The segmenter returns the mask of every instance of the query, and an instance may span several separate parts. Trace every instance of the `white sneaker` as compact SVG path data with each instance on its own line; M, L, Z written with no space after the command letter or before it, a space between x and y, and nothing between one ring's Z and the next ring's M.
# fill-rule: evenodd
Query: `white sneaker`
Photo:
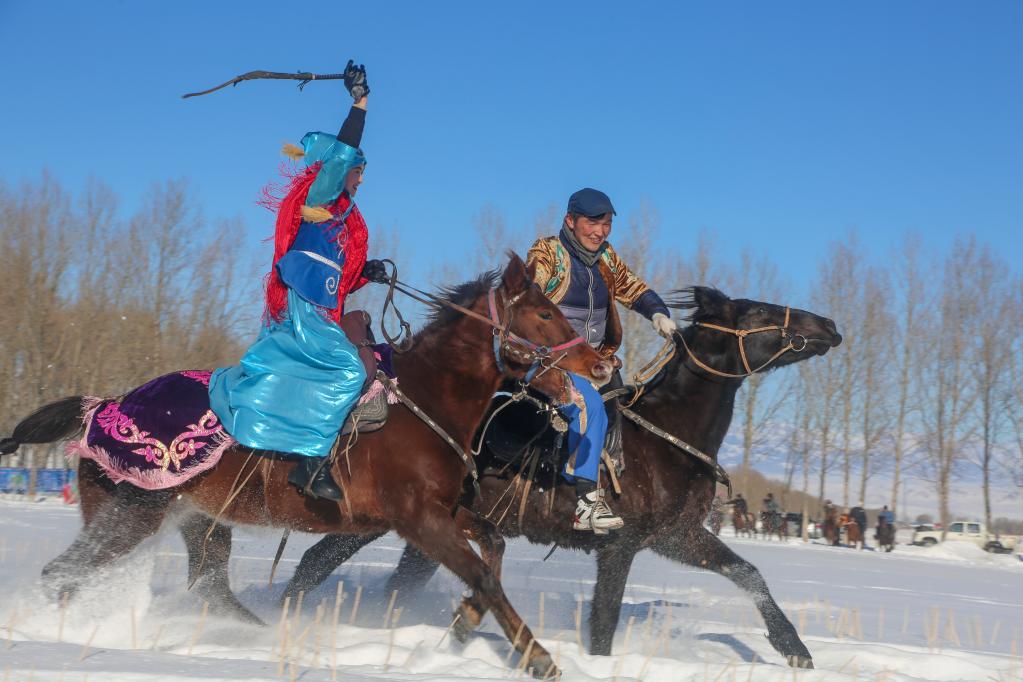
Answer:
M606 534L611 530L616 530L625 526L622 518L615 515L604 500L603 491L598 490L587 494L578 500L573 526L573 530L591 531L597 534Z

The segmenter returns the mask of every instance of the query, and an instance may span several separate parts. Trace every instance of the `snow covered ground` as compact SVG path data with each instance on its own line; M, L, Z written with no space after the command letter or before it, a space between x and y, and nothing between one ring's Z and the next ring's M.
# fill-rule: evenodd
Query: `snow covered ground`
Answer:
M566 680L949 680L1023 680L1023 561L1012 555L990 556L971 546L898 547L893 554L727 537L730 546L761 569L775 597L802 634L818 668L813 671L792 671L766 641L764 628L749 599L720 576L675 565L647 552L633 566L613 657L592 657L581 653L575 623L579 595L583 596L583 639L595 572L592 556L560 550L544 563L546 549L515 540L508 545L504 583L514 604L560 664ZM268 586L269 568L280 535L242 530L236 536L231 580L242 601L271 624L262 628L201 616L202 604L185 589L184 547L174 533L165 530L70 603L65 613L40 595L37 577L42 566L68 545L79 527L78 512L52 499L35 503L10 498L0 501L0 680L126 681L131 680L472 680L516 678L518 660L490 617L464 647L445 635L461 584L442 570L420 596L396 596L397 627L384 627L389 600L383 584L401 553L402 542L392 535L366 548L317 591L305 596L301 614L288 623L290 645L282 658L278 598L300 555L316 538L293 534L273 587ZM330 621L340 580L345 596L336 632ZM350 624L356 590L363 588L354 624Z

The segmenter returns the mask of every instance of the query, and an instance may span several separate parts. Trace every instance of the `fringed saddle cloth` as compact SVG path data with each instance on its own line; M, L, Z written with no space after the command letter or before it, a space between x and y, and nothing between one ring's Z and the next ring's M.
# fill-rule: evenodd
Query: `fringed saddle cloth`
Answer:
M68 443L67 456L77 455L95 461L114 483L127 482L142 489L153 490L175 487L214 467L226 450L237 443L226 431L209 405L208 387L211 370L192 370L172 373L156 378L120 397L109 398L86 397L83 401L84 432L80 440ZM351 414L340 437L346 438L354 425L361 431L370 431L381 427L386 420L387 405L395 400L379 381L374 381ZM378 347L372 347L383 372L390 374L390 357Z
M120 397L111 399L86 397L83 402L84 433L81 439L68 445L67 453L95 461L115 484L124 481L141 488L151 490L174 487L213 467L226 449L235 444L209 405L208 388L211 371L179 371L158 377Z

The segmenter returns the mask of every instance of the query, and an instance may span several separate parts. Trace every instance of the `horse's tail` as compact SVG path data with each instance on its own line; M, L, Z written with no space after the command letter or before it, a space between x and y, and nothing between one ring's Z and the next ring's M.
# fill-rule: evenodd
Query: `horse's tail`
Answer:
M83 426L81 419L83 396L70 396L43 406L32 413L18 423L10 437L0 439L0 457L12 454L23 444L49 443L67 439L77 433Z

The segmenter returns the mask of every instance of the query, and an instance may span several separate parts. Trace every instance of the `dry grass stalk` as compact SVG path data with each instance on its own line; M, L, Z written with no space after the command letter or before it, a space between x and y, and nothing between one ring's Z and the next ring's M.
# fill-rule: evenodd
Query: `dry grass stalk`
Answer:
M629 653L629 649L632 632L633 627L635 622L635 615L631 615L628 620L625 634L623 644L623 653Z
M992 630L992 634L989 643L991 646L995 645L999 632L1001 624L1001 620L997 620Z
M332 617L331 636L331 678L332 682L336 682L336 662L337 640L337 632L338 624L344 599L344 581L339 581L336 592L335 601Z
M718 682L725 674L727 672L732 669L735 665L735 661L730 661L719 673L715 678L713 682ZM734 676L734 670L733 673Z
M99 628L99 623L94 628L90 635L87 639L80 652L78 659L79 662L83 661L86 657L89 649L94 638L97 633Z
M313 657L310 665L313 667L318 667L321 645L321 624L326 608L326 600L325 597L317 607L313 628Z
M461 614L459 613L455 615L452 621L443 633L441 638L435 646L435 650L439 648L453 628L461 618Z
M418 651L424 640L421 640L415 644L413 648L409 653L402 665L403 668L408 669L410 666L414 656Z
M947 615L945 639L948 641L956 645L956 647L961 647L961 643L954 620L954 613L950 608Z
M637 679L642 680L649 665L657 650L661 644L661 640L667 636L667 618L660 632L643 663L637 676Z
M352 612L349 618L348 625L354 625L360 605L363 588L360 584L357 588L353 604Z
M137 636L136 617L135 608L133 604L130 608L131 641L131 647L134 651L137 647Z
M191 655L194 646L197 642L202 633L209 608L209 601L204 601L199 621L197 623L196 628L187 650L187 655Z
M287 656L290 643L289 642L291 630L291 618L285 620L278 656L277 676L282 677L284 673Z
M382 626L384 629L389 628L391 616L392 615L398 591L397 589L392 591L388 605L386 609Z
M583 598L580 594L577 598L577 608L575 614L575 629L576 639L580 656L584 655L585 651L581 633L582 611L582 604Z
M539 595L538 625L538 628L537 632L539 637L543 637L544 633L545 619L545 594L542 590Z
M844 637L849 626L848 619L849 621L847 609L842 609L838 620L836 621L833 633L840 640Z
M282 605L281 614L277 628L277 635L275 641L271 646L269 660L273 660L275 651L278 647L282 647L282 643L285 625L289 613L291 597L287 594Z
M856 655L855 654L846 661L837 672L840 674L856 659Z
M305 593L304 589L298 592L293 619L293 630L298 631L301 619L302 609Z
M512 645L504 661L505 667L509 664L512 656L516 652L521 634L525 626L525 622L521 621L519 626L517 629L516 634L512 642Z
M68 607L69 593L63 593L61 600L59 617L57 641L62 642L64 629Z
M980 647L983 642L983 625L981 617L979 615L974 617L974 637L975 647Z
M860 613L858 608L853 608L852 617L850 623L851 625L850 632L853 636L862 641L864 639Z
M806 614L807 616L806 607L799 609L798 616L798 631L801 635L805 636L806 628Z

